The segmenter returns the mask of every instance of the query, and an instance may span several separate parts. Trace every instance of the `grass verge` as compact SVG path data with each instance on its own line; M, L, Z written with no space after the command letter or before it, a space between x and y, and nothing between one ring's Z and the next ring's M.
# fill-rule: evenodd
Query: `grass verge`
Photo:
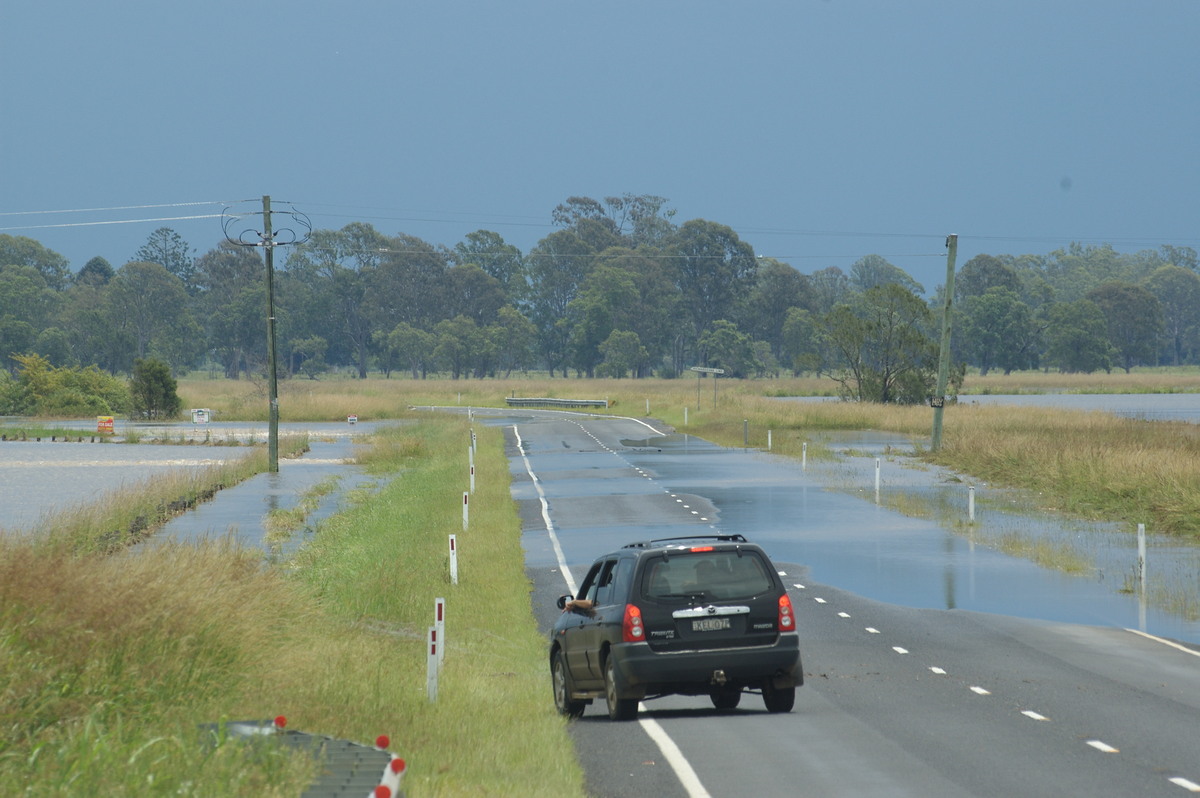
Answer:
M0 794L96 795L295 796L309 783L318 764L270 745L228 741L203 745L200 723L287 715L290 728L368 743L384 733L410 765L404 786L413 796L582 796L582 777L563 723L553 710L544 660L545 644L531 616L518 519L508 491L508 469L498 429L480 428L470 531L461 530L461 492L465 488L467 428L464 420L434 419L397 430L372 468L399 475L376 494L327 521L291 569L263 568L261 553L225 544L150 547L107 557L90 547L57 545L26 539L0 539ZM436 704L426 697L424 637L436 596L447 599L447 650ZM460 585L449 585L446 537L459 535Z

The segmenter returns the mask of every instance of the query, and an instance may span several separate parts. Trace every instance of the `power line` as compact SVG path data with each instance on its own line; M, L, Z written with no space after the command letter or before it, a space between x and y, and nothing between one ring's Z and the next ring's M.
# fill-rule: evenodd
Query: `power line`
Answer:
M99 226L141 223L190 220L216 218L221 218L222 214L201 214L196 215L115 220L61 223L7 227L0 227L0 232L9 231Z

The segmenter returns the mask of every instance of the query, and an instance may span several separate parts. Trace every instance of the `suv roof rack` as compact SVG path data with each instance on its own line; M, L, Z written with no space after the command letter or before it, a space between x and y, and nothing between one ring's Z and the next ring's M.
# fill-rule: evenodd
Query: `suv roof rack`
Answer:
M649 548L668 543L687 541L713 540L721 542L729 542L744 543L748 542L744 535L736 533L732 534L694 535L654 539L627 544L621 548Z

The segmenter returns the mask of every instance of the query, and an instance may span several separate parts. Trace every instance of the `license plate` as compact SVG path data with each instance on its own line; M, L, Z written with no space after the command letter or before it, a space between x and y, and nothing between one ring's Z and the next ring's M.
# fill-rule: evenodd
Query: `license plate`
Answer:
M731 623L729 617L713 617L693 620L693 631L702 632L721 630L731 628Z

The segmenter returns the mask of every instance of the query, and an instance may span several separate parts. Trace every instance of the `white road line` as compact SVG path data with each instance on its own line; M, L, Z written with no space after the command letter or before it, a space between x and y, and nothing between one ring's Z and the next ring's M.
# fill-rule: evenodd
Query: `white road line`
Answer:
M896 653L901 654L908 654L910 651L898 646L893 647L893 649Z
M880 634L879 630L875 628L871 627L866 627L865 630L866 631L871 634Z
M815 602L821 604L825 604L826 600L823 598L818 597L813 599Z
M1104 753L1119 753L1119 750L1099 740L1088 740L1086 744Z
M847 619L851 617L848 613L843 612L839 612L838 615L839 617Z
M1200 657L1200 652L1171 641L1134 629L1125 629L1129 632L1168 646L1189 654Z
M705 789L691 765L675 743L656 721L647 718L638 721L647 734L659 747L668 763L673 769L690 798L711 798L710 793ZM640 708L644 709L644 704L639 704Z
M939 667L933 666L928 669L933 673L939 675L946 675L946 671Z
M1047 717L1043 716L1036 712L1029 710L1027 710L1020 713L1034 720L1041 721L1046 721L1050 720Z
M522 460L537 492L541 505L541 514L554 549L561 572L566 582L569 591L573 596L577 590L577 586L568 567L552 521L549 514L549 506L539 480L533 471L530 463L524 452L522 442L517 426L513 425L513 429Z
M990 691L989 691L982 687L978 686L971 686L970 690L975 693L982 696L991 695Z
M1200 785L1181 777L1175 777L1168 780L1173 784L1194 793L1200 793Z

